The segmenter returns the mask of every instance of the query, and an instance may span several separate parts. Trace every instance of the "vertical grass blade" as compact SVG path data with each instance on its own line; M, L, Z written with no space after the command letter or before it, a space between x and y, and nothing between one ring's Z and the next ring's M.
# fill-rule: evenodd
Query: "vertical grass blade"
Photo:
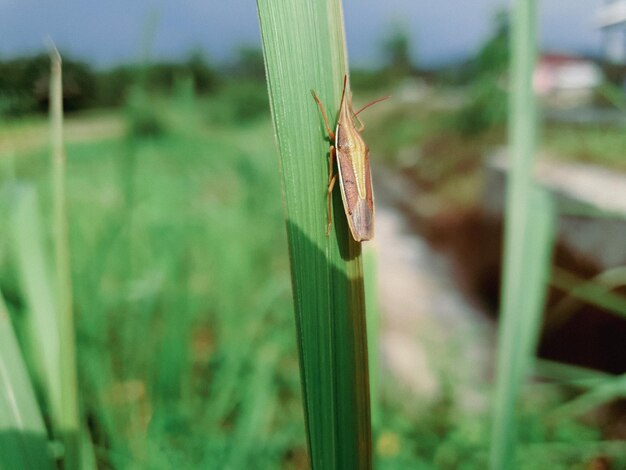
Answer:
M346 57L342 7L340 0L257 0L271 108L278 145L285 205L305 412L311 465L313 469L371 469L371 433L364 295L360 245L354 242L349 234L338 191L333 198L334 221L332 235L326 236L326 189L328 182L328 143L320 114L311 96L311 90L316 89L332 120L337 115L343 77L346 70Z
M491 448L491 468L499 470L514 467L516 430L515 408L523 378L527 372L540 320L550 265L550 256L553 239L554 209L548 195L539 189L534 189L532 175L533 163L536 146L536 106L532 83L536 54L536 0L515 0L513 10L511 39L512 55L510 78L509 142L512 160L508 177L505 223L504 258L504 273L498 343L497 377Z
M29 355L35 367L39 385L43 388L53 423L61 422L62 408L61 404L60 361L59 351L58 320L52 289L52 283L46 260L42 237L41 223L36 191L32 186L16 186L13 208L13 249L20 281L20 286L27 308L26 332L28 343Z
M76 348L72 298L72 292L66 187L66 158L63 140L63 106L62 65L61 56L53 45L50 50L51 64L50 87L50 107L49 112L51 136L52 162L52 180L53 230L55 273L55 290L57 306L59 330L61 389L61 421L57 423L65 442L65 469L77 468L79 417L77 389Z
M18 345L3 298L0 293L0 468L32 470L45 469L52 469L53 465L47 446L47 434L25 363Z
M516 273L507 265L505 269L505 289L499 328L497 376L491 457L491 468L496 469L515 468L516 413L515 408L524 379L531 371L550 276L552 248L554 244L555 228L555 207L551 196L541 189L533 188L529 190L528 211L533 214L532 226L526 226L525 237L515 249L524 253L524 258Z

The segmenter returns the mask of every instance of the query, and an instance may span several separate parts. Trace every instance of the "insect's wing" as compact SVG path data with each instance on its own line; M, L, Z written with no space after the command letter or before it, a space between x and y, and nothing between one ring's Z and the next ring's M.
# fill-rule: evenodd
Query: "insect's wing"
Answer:
M367 149L363 157L364 159L363 166L364 171L360 172L355 171L353 159L349 152L344 152L337 150L337 159L341 192L349 226L353 237L358 242L372 239L374 234L374 201L369 163L369 152ZM357 185L357 179L361 179L360 183L365 187L365 194L360 196Z
M346 90L347 77L344 82L344 91L340 105L339 116L335 134L335 144L339 173L339 178L343 202L350 229L354 239L359 242L373 239L374 213L373 191L371 185L371 176L369 162L369 150L353 123L353 114Z

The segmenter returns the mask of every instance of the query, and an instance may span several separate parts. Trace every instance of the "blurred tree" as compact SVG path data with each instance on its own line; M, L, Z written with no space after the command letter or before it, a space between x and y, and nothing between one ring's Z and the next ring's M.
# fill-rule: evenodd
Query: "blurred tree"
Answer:
M508 101L506 95L505 83L509 60L509 20L507 10L500 9L494 16L493 32L483 45L470 66L473 78L470 84L469 98L466 104L459 112L453 121L455 128L465 134L479 134L506 121Z
M211 92L216 89L218 82L217 74L209 65L203 53L200 49L192 51L184 65L185 68L189 73L193 80L196 92L201 94Z
M265 81L265 69L262 51L256 47L244 46L238 49L237 58L232 68L233 74L239 78L244 79L250 79L263 82Z
M0 115L6 115L13 116L36 111L47 111L50 62L49 55L45 53L29 57L18 58L0 63ZM85 108L93 105L96 88L96 75L87 64L64 57L63 62L63 97L65 109L69 111Z
M130 88L139 72L137 68L132 66L125 65L115 67L111 69L98 73L97 78L97 105L105 107L114 107L122 105L126 99Z
M218 101L221 105L216 105L211 119L215 122L243 122L252 121L260 116L266 116L269 112L269 105L267 89L265 79L265 68L262 50L256 47L242 46L237 51L236 60L224 69L228 79L223 82L220 88L220 96Z
M184 74L183 68L180 64L172 62L156 62L148 64L144 77L144 86L148 91L153 92L167 93L171 91L176 81L177 77Z
M409 27L403 23L395 23L390 27L389 32L386 36L387 38L383 43L383 49L388 69L394 76L405 76L410 74L414 69L411 57L411 41Z
M124 104L132 87L140 84L149 92L171 94L180 80L190 78L194 85L194 91L199 94L211 93L218 87L219 77L216 71L208 64L201 51L192 51L187 60L181 63L175 62L159 62L146 65L122 65L106 71L100 72L97 77L97 103L101 106L118 106Z
M507 10L501 9L496 12L493 19L493 33L482 46L474 61L474 67L476 75L497 74L499 78L502 74L507 73L510 54L509 53L509 18Z

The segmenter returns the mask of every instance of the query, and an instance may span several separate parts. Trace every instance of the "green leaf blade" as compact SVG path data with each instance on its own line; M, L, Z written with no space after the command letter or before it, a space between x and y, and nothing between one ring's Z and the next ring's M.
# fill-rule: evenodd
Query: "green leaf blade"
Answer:
M326 236L326 188L328 184L328 162L329 144L319 111L311 95L311 90L315 90L325 106L332 124L337 113L346 66L345 44L341 3L337 0L326 0L318 2L259 0L258 5L271 106L279 153L286 213L303 391L311 464L314 469L371 469L371 435L364 294L360 245L351 239L338 190L333 197L334 224L330 236Z

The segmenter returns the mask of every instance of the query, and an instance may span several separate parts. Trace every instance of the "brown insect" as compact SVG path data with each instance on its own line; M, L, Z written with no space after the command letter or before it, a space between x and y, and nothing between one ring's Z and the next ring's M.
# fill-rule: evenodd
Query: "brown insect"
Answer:
M336 160L343 203L351 233L355 241L359 242L372 239L374 234L374 199L371 181L369 154L369 149L360 134L366 128L357 115L374 104L388 98L388 96L373 101L362 107L359 111L355 112L352 106L351 92L348 85L348 76L344 75L344 79L342 95L335 132L330 127L327 115L323 106L315 91L311 92L321 112L329 138L332 142L330 150L329 180L327 189L328 205L328 226L327 231L329 235L332 222L331 205L331 195L338 176L332 171ZM359 129L355 125L355 120L359 123Z

